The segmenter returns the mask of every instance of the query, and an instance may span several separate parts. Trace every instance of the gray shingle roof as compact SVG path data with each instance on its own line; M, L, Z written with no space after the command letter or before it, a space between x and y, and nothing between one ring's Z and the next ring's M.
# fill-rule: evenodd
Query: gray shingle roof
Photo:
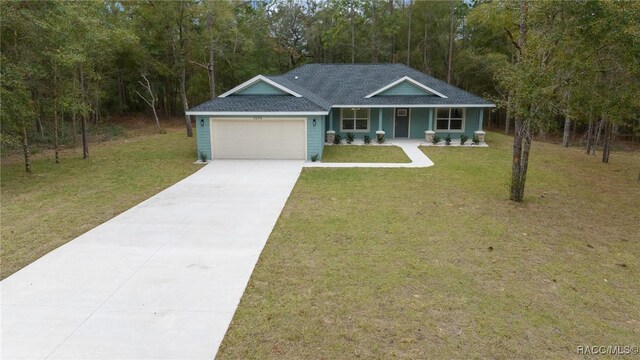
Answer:
M230 96L222 98L217 98L201 104L189 110L195 112L206 112L210 111L221 112L255 112L259 111L268 112L281 112L285 111L290 112L303 112L326 111L327 109L304 97L298 98L298 97L282 95L244 95L242 96Z
M193 108L189 111L201 111L230 112L234 111L255 112L295 112L328 111L332 106L349 105L458 105L462 104L487 106L494 104L477 96L402 64L307 64L278 76L266 76L270 79L303 96L302 98L285 95L275 95L229 96L208 101ZM444 95L448 98L436 96L375 96L367 99L366 96L387 85L406 76Z

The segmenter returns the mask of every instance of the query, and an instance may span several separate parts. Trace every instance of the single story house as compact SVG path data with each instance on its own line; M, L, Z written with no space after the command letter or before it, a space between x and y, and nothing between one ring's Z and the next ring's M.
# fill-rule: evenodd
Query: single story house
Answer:
M377 135L384 135L387 140L399 138L422 139L428 143L435 135L457 139L464 133L471 139L475 133L484 143L483 120L484 109L495 107L493 103L402 64L306 64L279 76L259 75L208 101L192 108L186 114L196 116L196 126L198 154L205 154L207 159L309 159L315 155L321 158L325 142L332 142L336 134L353 133L358 139L368 135L374 143Z

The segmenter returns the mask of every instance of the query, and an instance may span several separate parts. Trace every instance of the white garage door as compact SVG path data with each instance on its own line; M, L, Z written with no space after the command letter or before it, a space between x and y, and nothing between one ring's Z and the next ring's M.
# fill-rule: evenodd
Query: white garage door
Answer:
M212 120L212 146L214 159L299 159L304 160L306 156L306 118L292 119L264 118L257 121L252 118L242 119L217 119Z

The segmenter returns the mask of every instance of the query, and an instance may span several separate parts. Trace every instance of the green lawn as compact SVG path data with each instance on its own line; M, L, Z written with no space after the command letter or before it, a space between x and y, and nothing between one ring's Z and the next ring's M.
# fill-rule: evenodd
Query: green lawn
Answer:
M345 163L409 163L411 161L401 148L397 146L376 146L372 145L368 146L356 145L343 145L339 146L324 146L322 162Z
M516 205L508 200L511 138L491 133L487 137L490 148L424 148L436 166L418 169L304 169L263 252L218 355L220 359L261 358L321 359L416 358L448 359L453 358L576 358L577 345L639 345L640 333L640 184L636 182L640 161L639 153L613 153L610 165L602 164L599 158L583 155L580 149L566 149L550 144L534 142L525 203Z
M187 138L183 130L171 130L165 135L149 135L112 141L90 146L90 160L83 161L80 149L65 152L59 165L54 164L51 153L41 154L32 162L33 174L25 174L20 157L4 158L1 168L1 233L2 238L0 279L6 277L52 250L146 199L199 169L193 162L197 156L193 138Z

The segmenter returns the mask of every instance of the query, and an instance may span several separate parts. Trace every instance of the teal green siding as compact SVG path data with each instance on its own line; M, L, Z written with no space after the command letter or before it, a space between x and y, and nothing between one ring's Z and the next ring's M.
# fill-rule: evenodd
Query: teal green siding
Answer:
M328 115L321 117L323 118L321 123L322 123L321 133L320 140L320 148L322 149L320 153L319 160L321 160L323 155L324 145L326 141L326 132L328 129L327 127Z
M198 159L201 159L201 153L203 152L207 155L207 160L212 160L212 155L211 142L210 121L209 117L203 116L197 116L196 119L196 126L195 126L197 146L197 155ZM203 123L203 125L200 124Z
M290 95L285 92L263 81L259 81L255 83L235 93L235 94L240 95Z
M410 111L410 133L409 135L411 139L424 139L425 135L424 133L428 128L428 117L431 110L430 108L412 108Z
M324 137L323 116L307 116L307 160L309 161L313 155L318 154L320 160L322 154L324 143ZM316 126L313 125L313 120L316 119Z
M466 110L465 119L465 129L464 133L470 138L472 138L474 132L478 130L479 120L480 113L484 110L480 108L470 108Z
M394 114L395 108L382 108L383 120L382 124L383 129L381 130L385 131L385 138L390 139L394 137L393 131L394 129ZM376 115L376 128L377 126L377 114L378 110L376 107L375 111ZM373 134L375 137L375 128Z
M434 95L406 81L404 81L384 91L376 96L400 95Z

